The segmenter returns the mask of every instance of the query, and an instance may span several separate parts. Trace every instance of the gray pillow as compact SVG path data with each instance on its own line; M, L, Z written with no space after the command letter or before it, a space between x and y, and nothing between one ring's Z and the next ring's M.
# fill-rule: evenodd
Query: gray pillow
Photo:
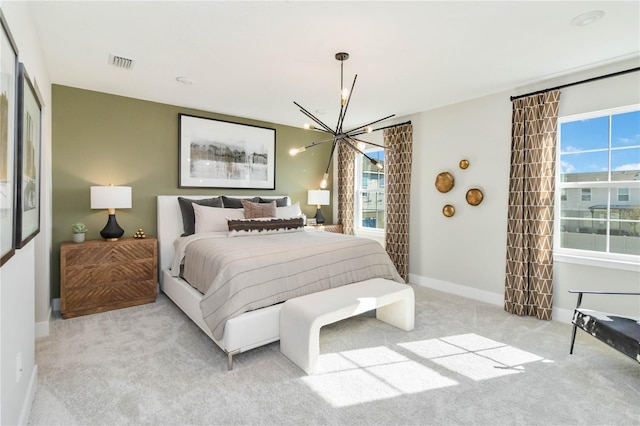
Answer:
M220 197L216 197L208 199L195 200L181 197L178 197L178 200L182 215L184 232L181 236L187 236L195 233L195 216L192 204L195 203L199 205L213 207L222 207L222 201Z
M241 201L244 200L257 203L259 201L259 197L247 198L242 199L238 198L233 198L229 197L222 195L224 196L221 196L224 209L225 208L243 208Z
M257 197L259 198L259 203L269 203L273 201L276 201L276 207L286 207L287 205L287 197L285 197L278 199L266 199L261 197Z

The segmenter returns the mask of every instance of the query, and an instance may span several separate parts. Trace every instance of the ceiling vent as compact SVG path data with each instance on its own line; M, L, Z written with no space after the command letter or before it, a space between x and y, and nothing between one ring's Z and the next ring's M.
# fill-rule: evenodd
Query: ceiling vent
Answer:
M135 62L135 60L121 56L112 54L110 54L109 57L109 63L114 66L125 69L130 70L128 69L132 69Z

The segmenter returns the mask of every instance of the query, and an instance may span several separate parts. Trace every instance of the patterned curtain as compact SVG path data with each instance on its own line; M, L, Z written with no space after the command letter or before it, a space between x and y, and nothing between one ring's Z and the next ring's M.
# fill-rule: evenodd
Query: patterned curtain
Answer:
M355 151L341 142L338 146L338 223L343 224L343 234L354 235L354 203L355 187L354 183L355 175Z
M508 217L505 290L505 310L513 314L534 316L539 319L550 320L552 315L553 277L553 239L555 172L556 138L558 107L560 92L557 90L514 100L512 107L512 138Z
M386 205L386 249L398 272L403 279L408 283L409 237L410 187L411 179L412 151L412 124L406 124L393 127L384 130L384 145L389 149L385 150Z

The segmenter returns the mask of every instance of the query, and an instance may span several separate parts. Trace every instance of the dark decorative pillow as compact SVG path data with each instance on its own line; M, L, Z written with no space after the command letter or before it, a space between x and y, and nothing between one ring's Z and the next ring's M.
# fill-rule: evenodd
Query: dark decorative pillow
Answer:
M264 218L272 218L276 216L276 202L274 201L267 203L258 203L252 202L245 200L241 200L242 205L244 209L245 219Z
M276 201L276 207L284 207L288 205L287 202L287 197L280 198L278 199L266 199L261 197L257 197L259 198L259 203L269 203L273 201Z
M226 208L243 208L241 201L244 200L254 202L258 203L259 197L247 198L243 199L237 198L233 198L222 195L221 197L222 199L223 207Z
M268 235L293 232L304 231L304 227L303 218L294 218L280 219L276 218L262 219L228 219L229 237L261 235Z
M222 200L218 197L207 199L196 200L180 197L178 199L182 215L184 232L182 236L191 235L195 233L195 217L192 204L195 203L199 205L213 207L222 207Z

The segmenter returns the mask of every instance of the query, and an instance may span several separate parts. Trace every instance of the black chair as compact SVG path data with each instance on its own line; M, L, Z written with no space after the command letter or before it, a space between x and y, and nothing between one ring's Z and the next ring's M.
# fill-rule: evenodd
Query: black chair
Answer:
M569 293L578 293L578 298L572 321L573 327L571 342L570 354L573 353L576 331L579 328L596 338L640 363L640 319L634 319L593 310L581 308L583 294L604 295L635 296L640 296L640 292L619 292L597 291L588 291L570 290Z

